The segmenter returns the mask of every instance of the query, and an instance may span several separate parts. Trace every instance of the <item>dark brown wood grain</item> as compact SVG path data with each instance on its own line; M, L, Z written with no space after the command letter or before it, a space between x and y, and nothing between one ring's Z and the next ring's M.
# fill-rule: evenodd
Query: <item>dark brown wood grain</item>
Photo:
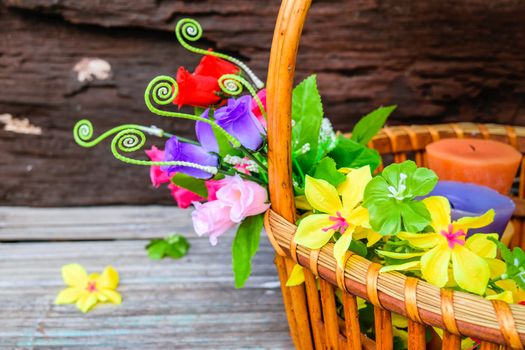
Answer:
M32 124L42 128L42 135L26 135L4 130L0 121L0 203L16 205L74 205L124 203L171 203L168 190L153 190L148 182L148 170L122 165L110 155L107 144L87 151L73 144L70 131L76 120L84 116L93 120L96 132L124 122L158 125L191 137L192 123L167 120L150 115L144 105L142 94L147 83L157 74L174 74L180 64L192 70L200 58L178 47L172 29L179 18L190 16L200 20L205 30L200 47L229 52L243 59L264 79L279 1L215 0L189 1L1 0L0 5L0 114L8 113L17 118L28 118ZM384 1L362 0L358 1L314 1L305 28L296 70L298 80L313 72L318 74L326 112L338 129L349 130L356 119L379 104L398 104L391 123L426 123L457 121L497 122L525 125L525 3L518 0L491 2L484 0L442 1ZM104 59L112 68L110 79L80 84L72 67L85 57Z

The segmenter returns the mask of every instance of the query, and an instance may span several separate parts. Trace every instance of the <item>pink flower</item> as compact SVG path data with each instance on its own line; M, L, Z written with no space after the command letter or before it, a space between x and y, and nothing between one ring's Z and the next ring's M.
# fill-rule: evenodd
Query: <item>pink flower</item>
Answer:
M254 182L244 180L238 175L225 178L226 183L218 190L216 194L217 198L223 205L231 208L229 215L229 219L234 222L237 223L241 222L245 217L259 214L264 212L269 208L267 192L265 188Z
M174 199L179 207L183 209L187 208L194 202L199 202L204 200L204 198L200 196L193 192L181 187L179 187L172 183L171 182L168 186Z
M259 106L254 97L251 102L251 110L252 112L263 126L266 130L267 124L265 119ZM257 94L264 108L266 109L266 89L261 89Z
M198 202L194 202L195 209L192 213L192 219L195 232L200 236L205 235L209 236L210 244L214 246L218 243L218 238L235 225L235 223L229 219L230 207L224 206L222 202L215 200L216 201L211 201L204 204Z
M152 183L154 187L158 188L161 184L170 182L170 178L167 173L161 170L160 166L150 166L150 178ZM150 150L146 150L145 152L151 161L158 162L163 161L164 157L164 151L158 149L154 145Z
M206 181L206 185L208 192L208 196L207 200L209 201L213 201L217 199L216 194L217 191L225 184L225 180L221 180L210 180Z
M239 172L248 175L250 175L250 171L247 168L249 164L246 162L240 164L234 165L234 169L235 169ZM245 158L243 159L247 159L249 158Z

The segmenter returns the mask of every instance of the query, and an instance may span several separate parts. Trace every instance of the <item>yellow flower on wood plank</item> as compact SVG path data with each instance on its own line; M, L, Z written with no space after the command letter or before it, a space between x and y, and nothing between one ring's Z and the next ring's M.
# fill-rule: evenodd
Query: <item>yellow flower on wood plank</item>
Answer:
M92 309L98 302L107 302L117 304L121 304L121 295L116 291L119 281L119 276L117 271L111 266L107 266L101 275L95 273L88 275L84 267L78 264L70 264L62 266L62 277L65 283L68 287L61 291L55 300L55 304L71 304L75 303L80 310L85 313Z

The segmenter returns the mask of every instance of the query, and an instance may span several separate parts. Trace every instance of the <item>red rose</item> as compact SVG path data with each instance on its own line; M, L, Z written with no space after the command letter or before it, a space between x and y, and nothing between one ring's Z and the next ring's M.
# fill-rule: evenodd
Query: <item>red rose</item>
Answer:
M195 68L194 75L205 76L210 76L218 79L222 76L226 74L236 74L239 72L239 68L233 64L227 61L214 56L208 55L202 56L202 58L198 66Z
M184 67L180 67L177 73L177 78L176 78L179 90L177 95L173 103L179 106L179 108L184 105L188 105L200 107L207 107L213 104L217 104L221 98L216 93L220 91L217 78L192 74L187 71Z

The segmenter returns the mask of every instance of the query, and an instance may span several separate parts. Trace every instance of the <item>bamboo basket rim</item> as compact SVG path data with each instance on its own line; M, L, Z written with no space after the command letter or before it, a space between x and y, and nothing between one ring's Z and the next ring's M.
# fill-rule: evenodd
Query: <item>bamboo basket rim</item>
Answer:
M506 345L506 336L502 331L503 326L498 322L499 318L491 301L476 295L458 291L453 291L453 317L456 322L459 335L471 337L500 344ZM396 271L379 274L377 281L378 300L383 308L389 311L408 317L405 301L405 284L408 277ZM448 330L443 318L442 305L441 289L419 279L416 288L416 305L423 323L430 326ZM265 230L272 245L278 254L291 257L291 245L293 245L293 236L297 227L269 208L265 216ZM344 272L344 286L347 291L354 295L370 301L367 291L367 276L368 268L373 262L354 254L346 262ZM329 243L320 249L317 268L318 277L323 279L337 286L336 267L336 262L333 256L333 243ZM513 303L510 308L517 333L522 344L525 342L525 307ZM297 263L312 272L310 258L313 250L298 245L295 249Z

